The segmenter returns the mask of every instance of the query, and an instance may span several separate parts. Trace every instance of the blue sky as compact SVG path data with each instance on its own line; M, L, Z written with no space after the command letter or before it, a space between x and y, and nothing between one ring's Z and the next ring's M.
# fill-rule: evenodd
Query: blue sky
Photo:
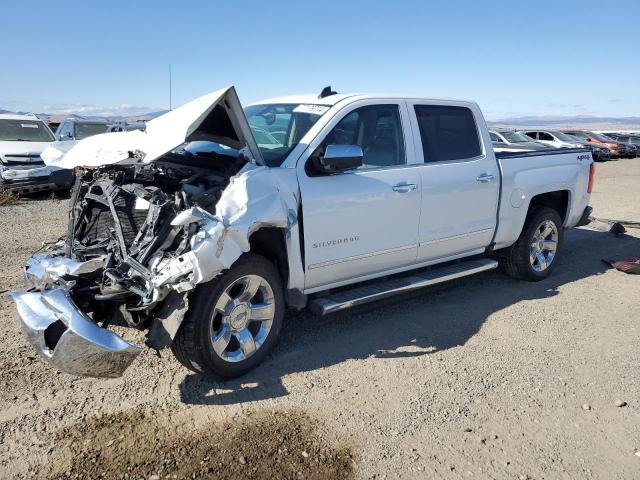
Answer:
M528 115L583 115L640 116L640 1L457 1L437 2L419 1L232 1L38 1L0 0L0 26L4 47L0 79L0 108L41 112L136 113L168 108L168 63L173 65L173 106L226 85L235 84L243 103L290 93L318 92L328 83L341 92L388 92L473 99L479 102L489 119Z

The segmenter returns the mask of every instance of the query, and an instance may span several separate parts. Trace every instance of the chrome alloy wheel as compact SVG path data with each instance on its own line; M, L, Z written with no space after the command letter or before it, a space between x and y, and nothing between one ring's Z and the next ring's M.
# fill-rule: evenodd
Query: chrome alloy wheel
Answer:
M273 289L265 279L257 275L246 275L237 279L222 292L214 308L211 335L213 348L216 354L222 359L229 362L237 362L245 360L254 354L263 344L271 329L275 314L275 302Z
M557 227L554 222L545 219L538 227L535 231L530 246L530 259L531 265L535 271L541 272L547 269L552 263L555 257L558 244L558 240L559 236Z

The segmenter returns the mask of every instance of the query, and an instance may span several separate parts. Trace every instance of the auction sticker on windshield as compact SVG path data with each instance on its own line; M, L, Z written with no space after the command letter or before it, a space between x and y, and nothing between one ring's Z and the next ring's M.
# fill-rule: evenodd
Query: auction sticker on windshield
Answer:
M325 113L330 107L325 105L309 104L301 104L294 108L292 112L301 113L314 114L321 115Z

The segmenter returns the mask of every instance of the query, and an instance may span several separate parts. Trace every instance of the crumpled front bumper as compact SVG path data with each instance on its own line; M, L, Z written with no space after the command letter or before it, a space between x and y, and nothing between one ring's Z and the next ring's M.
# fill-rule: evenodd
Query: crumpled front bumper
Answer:
M28 341L35 347L39 354L60 371L81 376L104 377L112 378L119 377L140 353L142 348L127 342L116 334L97 325L76 306L68 290L64 286L47 290L14 292L10 294L16 304ZM28 282L40 288L54 277L53 270L63 275L69 271L77 272L87 268L86 264L55 256L39 255L30 259L25 270Z

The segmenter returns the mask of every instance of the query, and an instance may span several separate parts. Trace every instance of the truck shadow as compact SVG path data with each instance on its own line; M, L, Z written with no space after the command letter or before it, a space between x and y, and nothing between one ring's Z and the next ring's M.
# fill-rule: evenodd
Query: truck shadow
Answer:
M497 271L478 275L433 287L426 288L413 293L320 318L305 312L289 315L285 319L279 344L258 368L237 379L219 382L202 375L188 375L180 385L181 400L188 404L223 405L280 397L289 394L281 379L292 373L309 372L312 379L314 370L339 364L351 359L415 357L462 346L479 331L483 324L492 314L519 302L543 299L561 294L560 287L585 278L601 274L609 268L601 258L622 258L640 253L640 239L629 235L615 237L608 233L587 228L567 231L563 254L553 274L541 283L530 283L513 280ZM585 290L585 302L590 293Z

